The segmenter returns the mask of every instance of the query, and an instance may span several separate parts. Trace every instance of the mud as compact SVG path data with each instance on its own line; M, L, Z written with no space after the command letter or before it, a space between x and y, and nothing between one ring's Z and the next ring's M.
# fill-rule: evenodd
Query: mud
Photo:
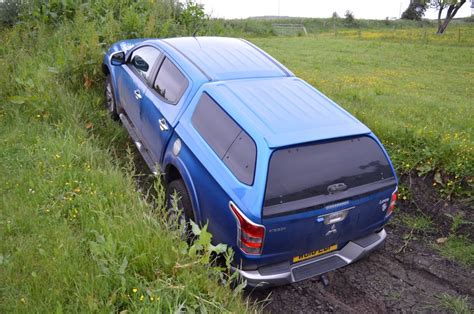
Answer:
M409 241L405 240L412 231L395 219L386 228L388 235L384 246L367 257L355 263L327 274L330 286L325 287L318 277L289 285L262 290L250 291L245 293L250 299L264 306L264 312L287 313L379 313L402 312L425 312L442 313L447 311L440 307L441 295L446 294L453 296L467 296L472 309L474 309L474 267L467 267L448 260L438 254L433 245L438 237L448 235L450 224L447 220L447 215L463 214L470 220L473 211L469 204L440 201L437 195L429 185L429 181L405 177L402 181L411 188L412 201L399 204L398 212L408 213L423 212L431 216L437 227L432 233L413 234ZM153 181L144 162L135 149L135 166L137 170L137 185L144 195L149 195ZM472 237L474 228L466 229L465 235Z
M447 293L453 296L468 296L472 305L472 301L474 297L474 270L458 265L443 258L431 248L429 243L435 239L414 239L406 245L402 237L408 231L401 225L392 224L387 227L388 237L384 247L362 260L344 268L328 273L329 287L324 287L318 278L296 283L292 285L273 288L265 291L254 291L250 293L250 298L256 300L270 299L264 307L265 312L285 313L283 312L310 313L330 312L345 313L431 312L444 312L439 308L441 294Z
M471 222L460 226L456 231L456 234L465 236L474 241L474 230L473 226L474 220L474 199L452 200L441 199L438 192L432 187L433 179L433 175L429 175L421 178L415 175L405 175L400 180L408 187L411 193L411 197L409 202L402 203L400 208L402 212L407 213L419 214L422 213L428 216L436 226L436 232L438 236L446 236L452 232L451 227L452 227L453 217L461 217L464 221ZM470 188L466 184L466 189Z
M447 236L451 232L452 216L461 215L466 221L473 221L473 211L472 202L450 201L442 200L431 185L433 181L430 177L420 178L412 176L406 176L400 179L411 190L411 199L407 202L399 202L395 215L399 214L423 214L429 216L435 226L431 230L415 233L397 219L392 220L386 227L388 235L384 246L364 259L338 270L328 273L329 286L325 287L318 278L267 290L250 292L249 297L254 300L259 300L265 303L264 312L289 313L319 313L323 312L354 313L431 312L435 313L450 312L440 307L442 294L454 296L467 296L472 310L474 309L474 267L464 266L440 256L434 245L438 238ZM470 224L456 232L474 240L474 228Z

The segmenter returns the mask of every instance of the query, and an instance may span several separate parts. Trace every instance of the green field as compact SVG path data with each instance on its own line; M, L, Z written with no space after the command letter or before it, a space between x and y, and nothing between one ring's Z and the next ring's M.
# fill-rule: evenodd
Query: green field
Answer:
M453 226L457 218L463 224L472 224L474 187L474 87L474 55L472 46L459 45L453 36L451 41L444 39L430 44L411 40L401 41L405 31L393 37L380 36L368 39L363 37L336 37L329 33L321 36L251 38L253 42L271 54L287 66L298 76L303 78L353 114L372 129L385 145L400 177L412 176L430 180L430 184L439 196L439 200L465 199L469 213L453 218ZM458 234L457 230L451 232L448 244L440 247L441 253L451 259L474 266L474 244L463 234ZM403 201L410 201L412 192L403 182L400 194ZM425 218L429 209L422 203L416 219ZM382 30L374 33L382 34L387 33Z
M455 193L472 196L474 165L474 91L472 84L474 80L474 61L473 48L453 45L406 43L378 40L362 40L319 36L285 38L279 37L250 39L286 65L296 74L309 82L368 125L379 137L389 151L400 175L412 171L421 175L436 172L446 175L441 185L435 182L444 196L451 196Z
M151 313L185 311L221 312L225 311L244 312L250 309L238 290L230 289L229 273L213 264L213 252L223 250L210 244L211 235L204 230L191 247L181 237L181 232L165 221L162 187L158 185L157 199L151 204L136 187L132 152L128 149L127 133L108 117L103 106L103 79L100 66L104 47L99 40L95 24L80 16L73 21L52 26L41 22L26 23L0 31L0 67L0 178L0 313L97 312L146 311Z
M35 9L17 25L0 29L0 146L0 283L0 312L61 312L180 311L243 312L255 309L242 298L239 290L232 291L227 274L211 264L211 252L220 249L210 245L210 235L204 231L192 247L180 239L180 234L161 219L163 207L162 192L154 202L147 201L136 185L136 176L126 132L104 112L102 90L104 78L100 70L103 53L110 44L123 38L179 36L191 33L190 29L165 2L127 1L92 1L87 8L73 4L66 8L51 5ZM205 34L246 37L267 51L371 127L389 150L399 174L434 177L433 185L441 199L468 199L473 197L473 106L473 44L467 36L458 41L455 27L443 39L419 37L425 32L412 23L396 22L397 30L375 23L372 30L340 29L336 37L330 30L312 33L307 37L256 37L246 21L227 23L211 22ZM267 24L250 21L252 25L271 35ZM462 26L466 34L472 33L474 26L467 24ZM460 251L452 245L454 257ZM321 21L314 20L315 31Z

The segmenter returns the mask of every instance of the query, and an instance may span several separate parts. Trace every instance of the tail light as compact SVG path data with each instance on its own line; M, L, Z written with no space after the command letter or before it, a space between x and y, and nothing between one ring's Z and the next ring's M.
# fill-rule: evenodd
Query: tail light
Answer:
M387 212L385 216L386 217L390 216L392 214L394 207L395 209L397 198L397 194L398 188L396 188L392 194L389 206Z
M230 201L229 206L234 215L236 219L238 224L237 241L239 247L244 253L252 255L258 255L262 253L264 236L265 234L265 227L261 225L254 223L248 219L232 201Z

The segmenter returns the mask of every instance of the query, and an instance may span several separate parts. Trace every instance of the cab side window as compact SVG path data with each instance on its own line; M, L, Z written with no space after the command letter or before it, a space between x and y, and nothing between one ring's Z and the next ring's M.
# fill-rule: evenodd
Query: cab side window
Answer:
M147 81L150 82L151 80L152 69L160 57L161 53L160 51L150 46L144 46L133 51L130 60L129 65L140 75Z
M166 57L163 61L159 70L153 86L154 90L164 99L168 102L172 104L177 104L182 96L186 90L188 86L188 81L178 68Z
M249 135L207 94L203 93L192 116L192 124L211 148L238 180L247 185L252 185L254 177L256 158L256 147L255 143Z

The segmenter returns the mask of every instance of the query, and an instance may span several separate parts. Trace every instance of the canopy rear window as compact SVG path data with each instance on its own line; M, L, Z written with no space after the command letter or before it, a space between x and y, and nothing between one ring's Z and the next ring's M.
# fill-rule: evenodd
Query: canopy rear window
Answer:
M269 166L264 206L264 216L274 215L307 209L374 191L388 186L395 185L395 178L388 161L379 145L371 137L364 136L355 138L276 150L272 155Z

